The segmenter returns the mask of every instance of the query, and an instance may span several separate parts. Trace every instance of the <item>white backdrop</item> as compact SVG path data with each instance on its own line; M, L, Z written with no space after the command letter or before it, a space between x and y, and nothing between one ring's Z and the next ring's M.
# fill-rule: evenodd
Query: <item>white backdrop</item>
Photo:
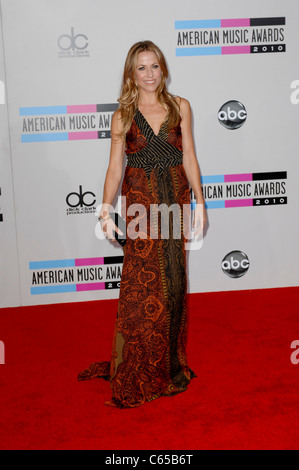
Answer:
M21 300L20 293L20 288L17 245L15 219L15 212L13 192L10 145L9 138L7 110L6 83L3 49L2 34L0 36L0 306L20 305Z
M117 298L122 264L122 249L95 238L95 207L100 203L109 155L111 114L116 109L124 61L129 47L138 40L151 39L165 52L171 75L168 90L189 100L193 111L195 144L202 174L209 221L202 249L189 254L189 292L202 292L296 286L299 278L297 177L298 173L298 105L291 84L298 79L299 34L298 30L299 10L297 0L276 1L192 0L183 3L177 0L151 1L138 0L105 2L101 0L1 0L4 58L0 57L1 79L6 84L8 119L5 105L1 105L1 180L0 213L5 215L0 225L1 255L1 307ZM235 100L241 103L247 112L239 129L228 129L219 122L218 113L224 104ZM227 112L235 105L231 103L224 108ZM244 269L237 267L242 260Z

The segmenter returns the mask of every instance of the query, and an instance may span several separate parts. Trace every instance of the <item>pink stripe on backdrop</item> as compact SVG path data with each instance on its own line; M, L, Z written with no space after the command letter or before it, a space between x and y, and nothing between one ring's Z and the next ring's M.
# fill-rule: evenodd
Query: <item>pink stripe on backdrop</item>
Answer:
M86 266L99 265L103 265L104 263L104 258L102 257L100 258L93 258L79 259L75 259L75 266Z
M222 28L229 27L243 27L250 26L250 19L225 19L221 20L221 26Z
M88 291L101 290L105 290L105 283L91 283L89 284L77 284L76 287L76 291L79 292Z
M251 199L245 199L243 200L229 200L225 201L225 208L240 207L254 206L253 205L253 200Z
M248 174L239 174L225 175L224 178L224 182L230 182L247 181L252 181L252 173Z
M97 105L69 105L71 106L67 106L67 112L68 114L77 113L88 113L97 112Z
M98 139L98 132L96 131L90 131L88 132L73 132L75 133L70 132L68 133L69 139L70 140L87 140Z
M225 46L227 47L222 47L222 53L223 55L234 54L250 54L251 52L251 47L249 46Z

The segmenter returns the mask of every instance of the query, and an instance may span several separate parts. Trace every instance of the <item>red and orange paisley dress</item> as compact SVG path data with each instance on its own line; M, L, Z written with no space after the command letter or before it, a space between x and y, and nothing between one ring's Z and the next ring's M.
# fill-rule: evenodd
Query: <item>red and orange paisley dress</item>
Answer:
M187 283L185 242L183 224L181 224L181 238L173 236L173 219L169 218L169 237L151 237L150 219L150 206L156 207L165 204L170 207L173 203L181 207L190 205L190 189L183 166L182 137L180 124L175 128L168 130L166 120L162 125L157 136L138 108L130 129L126 137L127 164L122 187L122 196L126 196L126 209L134 204L142 205L147 210L140 216L147 218L145 224L140 220L139 227L147 227L147 233L137 237L128 236L126 241L119 299L111 361L107 362L94 363L79 375L79 380L88 380L94 378L103 378L110 381L113 397L106 404L122 408L136 407L162 396L170 396L185 391L190 381L195 375L188 366L186 354L187 336L187 308L186 301ZM136 216L126 215L127 227Z

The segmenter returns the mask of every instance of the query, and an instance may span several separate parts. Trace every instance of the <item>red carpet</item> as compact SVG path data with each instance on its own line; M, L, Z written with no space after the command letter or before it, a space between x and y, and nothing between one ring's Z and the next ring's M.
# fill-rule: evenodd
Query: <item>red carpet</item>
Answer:
M157 450L236 449L299 449L299 365L293 365L290 360L292 342L299 339L299 288L266 290L197 294L190 295L189 364L199 377L192 381L188 391L171 398L162 398L133 410L119 410L104 405L105 400L110 399L109 383L99 380L78 383L76 375L93 361L109 360L117 305L117 301L105 301L0 310L0 338L6 345L6 365L0 365L0 449L60 449Z

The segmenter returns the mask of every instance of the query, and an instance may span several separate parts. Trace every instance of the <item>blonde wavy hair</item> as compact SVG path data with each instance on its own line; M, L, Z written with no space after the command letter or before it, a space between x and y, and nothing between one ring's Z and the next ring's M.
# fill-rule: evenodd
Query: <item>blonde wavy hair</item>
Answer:
M168 69L165 58L161 50L151 41L142 41L133 45L129 51L125 63L122 83L120 95L118 101L120 104L119 109L121 120L123 125L122 136L126 135L130 128L136 111L138 107L139 93L138 87L135 82L135 71L137 63L137 57L140 52L147 51L152 51L156 53L162 73L161 82L156 91L158 102L168 111L167 120L167 128L169 130L178 125L180 120L180 111L179 106L174 96L167 91L166 81L169 75Z

